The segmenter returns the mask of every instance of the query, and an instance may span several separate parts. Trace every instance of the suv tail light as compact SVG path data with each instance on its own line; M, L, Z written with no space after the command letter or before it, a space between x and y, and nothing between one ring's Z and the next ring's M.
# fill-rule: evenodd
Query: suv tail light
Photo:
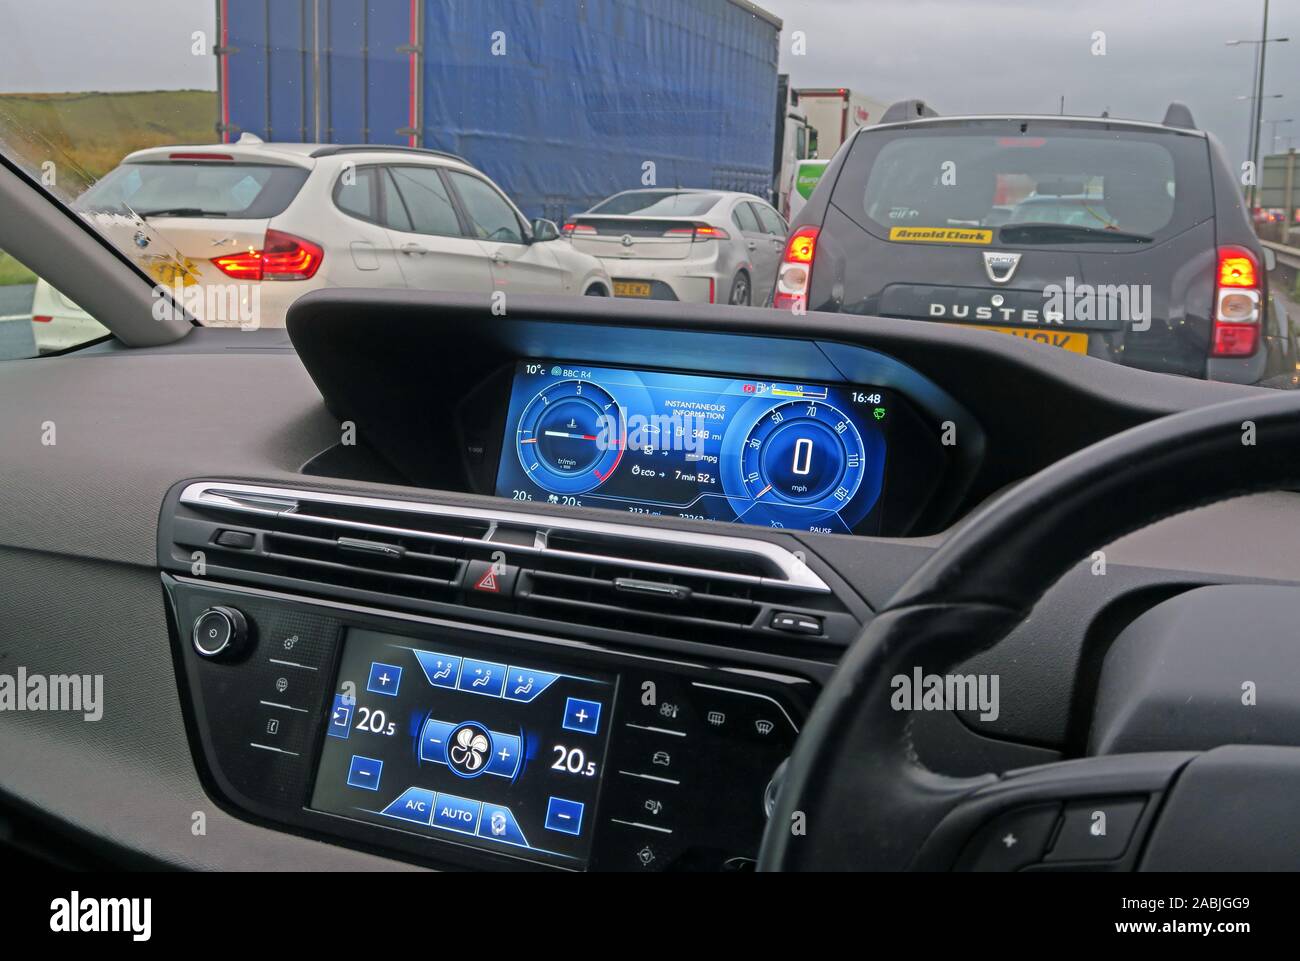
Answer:
M323 260L323 249L315 243L278 230L267 229L261 250L250 249L242 253L212 258L212 263L227 276L243 280L304 280L313 277Z
M1254 254L1246 248L1234 246L1222 246L1218 249L1211 357L1240 357L1253 355L1258 348L1261 324L1263 292L1260 265Z
M772 305L779 309L794 309L799 305L806 305L819 231L817 226L805 226L794 231L788 238L778 274Z

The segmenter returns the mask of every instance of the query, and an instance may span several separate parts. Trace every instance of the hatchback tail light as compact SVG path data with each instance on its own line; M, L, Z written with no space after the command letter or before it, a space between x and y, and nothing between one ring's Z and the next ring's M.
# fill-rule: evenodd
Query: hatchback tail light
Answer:
M814 226L805 226L794 231L788 238L778 274L772 305L780 309L795 309L800 306L805 308L811 281L811 275L820 228Z
M666 230L663 235L665 237L689 239L693 242L698 242L712 240L729 240L729 234L725 229L704 223L696 223L689 226L672 227Z
M237 279L254 281L269 280L304 280L313 277L323 261L324 250L315 243L278 230L267 229L261 250L252 249L236 254L212 258L212 263L226 275Z
M1235 246L1221 246L1218 250L1211 355L1215 357L1241 357L1254 355L1259 345L1263 295L1262 276L1258 260L1250 250Z

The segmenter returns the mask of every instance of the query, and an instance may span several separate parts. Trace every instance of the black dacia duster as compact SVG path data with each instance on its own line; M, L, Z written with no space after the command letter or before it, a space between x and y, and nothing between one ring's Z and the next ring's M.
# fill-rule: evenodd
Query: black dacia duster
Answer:
M1287 323L1270 325L1266 269L1272 259L1250 226L1239 180L1216 139L1195 126L1185 105L1172 104L1163 123L1052 116L939 117L918 100L895 104L876 126L862 128L839 149L809 202L792 226L771 303L778 308L832 311L980 326L1115 362L1156 371L1241 383L1295 376L1297 352Z

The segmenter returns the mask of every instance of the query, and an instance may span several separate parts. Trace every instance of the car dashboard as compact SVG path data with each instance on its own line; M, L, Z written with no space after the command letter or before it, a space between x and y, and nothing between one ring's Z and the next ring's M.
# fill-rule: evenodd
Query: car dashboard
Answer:
M987 334L908 322L733 309L694 313L654 306L519 298L502 317L487 304L411 293L336 290L309 295L292 309L288 344L274 332L198 331L175 346L128 352L107 347L17 368L7 386L45 404L62 437L43 466L8 466L0 569L13 588L2 607L20 661L104 674L109 710L98 727L30 716L0 729L10 766L2 787L15 812L40 811L115 857L186 867L406 867L562 870L744 870L752 867L785 759L834 664L898 586L983 501L1091 441L1172 411L1239 395L1243 389L1136 372ZM1082 562L991 657L1016 708L981 720L974 711L917 715L915 750L934 769L959 774L1052 761L1082 750L1079 712L1102 638L1156 602L1194 585L1250 579L1300 580L1300 572L1232 557L1195 558L1170 522L1117 548L1106 578ZM1274 528L1299 505L1281 493L1227 504L1207 522ZM225 842L212 846L188 829L195 811ZM90 774L99 786L94 797L59 788ZM47 482L53 468L78 478L69 486ZM4 429L24 429L10 403ZM132 443L143 421L156 442Z

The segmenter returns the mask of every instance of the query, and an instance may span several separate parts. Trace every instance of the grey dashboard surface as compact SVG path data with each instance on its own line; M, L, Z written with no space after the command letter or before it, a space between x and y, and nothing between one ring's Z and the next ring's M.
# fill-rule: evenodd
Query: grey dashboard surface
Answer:
M299 465L338 440L339 428L281 332L265 332L265 339L236 332L198 331L172 347L127 351L102 348L85 354L6 363L0 369L0 670L104 675L105 716L96 723L58 712L0 714L0 791L11 800L132 852L175 866L211 868L372 868L402 864L253 826L224 814L204 795L187 742L173 669L155 555L158 510L169 487L182 478L206 475L304 485ZM1287 534L1300 518L1300 496L1283 493L1234 501L1162 523L1113 546L1108 578L1082 570L1051 591L1008 644L994 651L999 670L1059 701L1093 616L1127 592L1156 585L1163 590L1236 579L1300 581L1300 567ZM840 571L872 606L879 606L941 539L887 540L807 536L807 545ZM1049 743L1064 736L1062 714L1002 733ZM437 494L439 501L490 506L501 502L472 494ZM311 477L311 486L356 489L356 484ZM396 497L420 497L412 488L377 486ZM194 833L194 812L206 814L206 834Z

